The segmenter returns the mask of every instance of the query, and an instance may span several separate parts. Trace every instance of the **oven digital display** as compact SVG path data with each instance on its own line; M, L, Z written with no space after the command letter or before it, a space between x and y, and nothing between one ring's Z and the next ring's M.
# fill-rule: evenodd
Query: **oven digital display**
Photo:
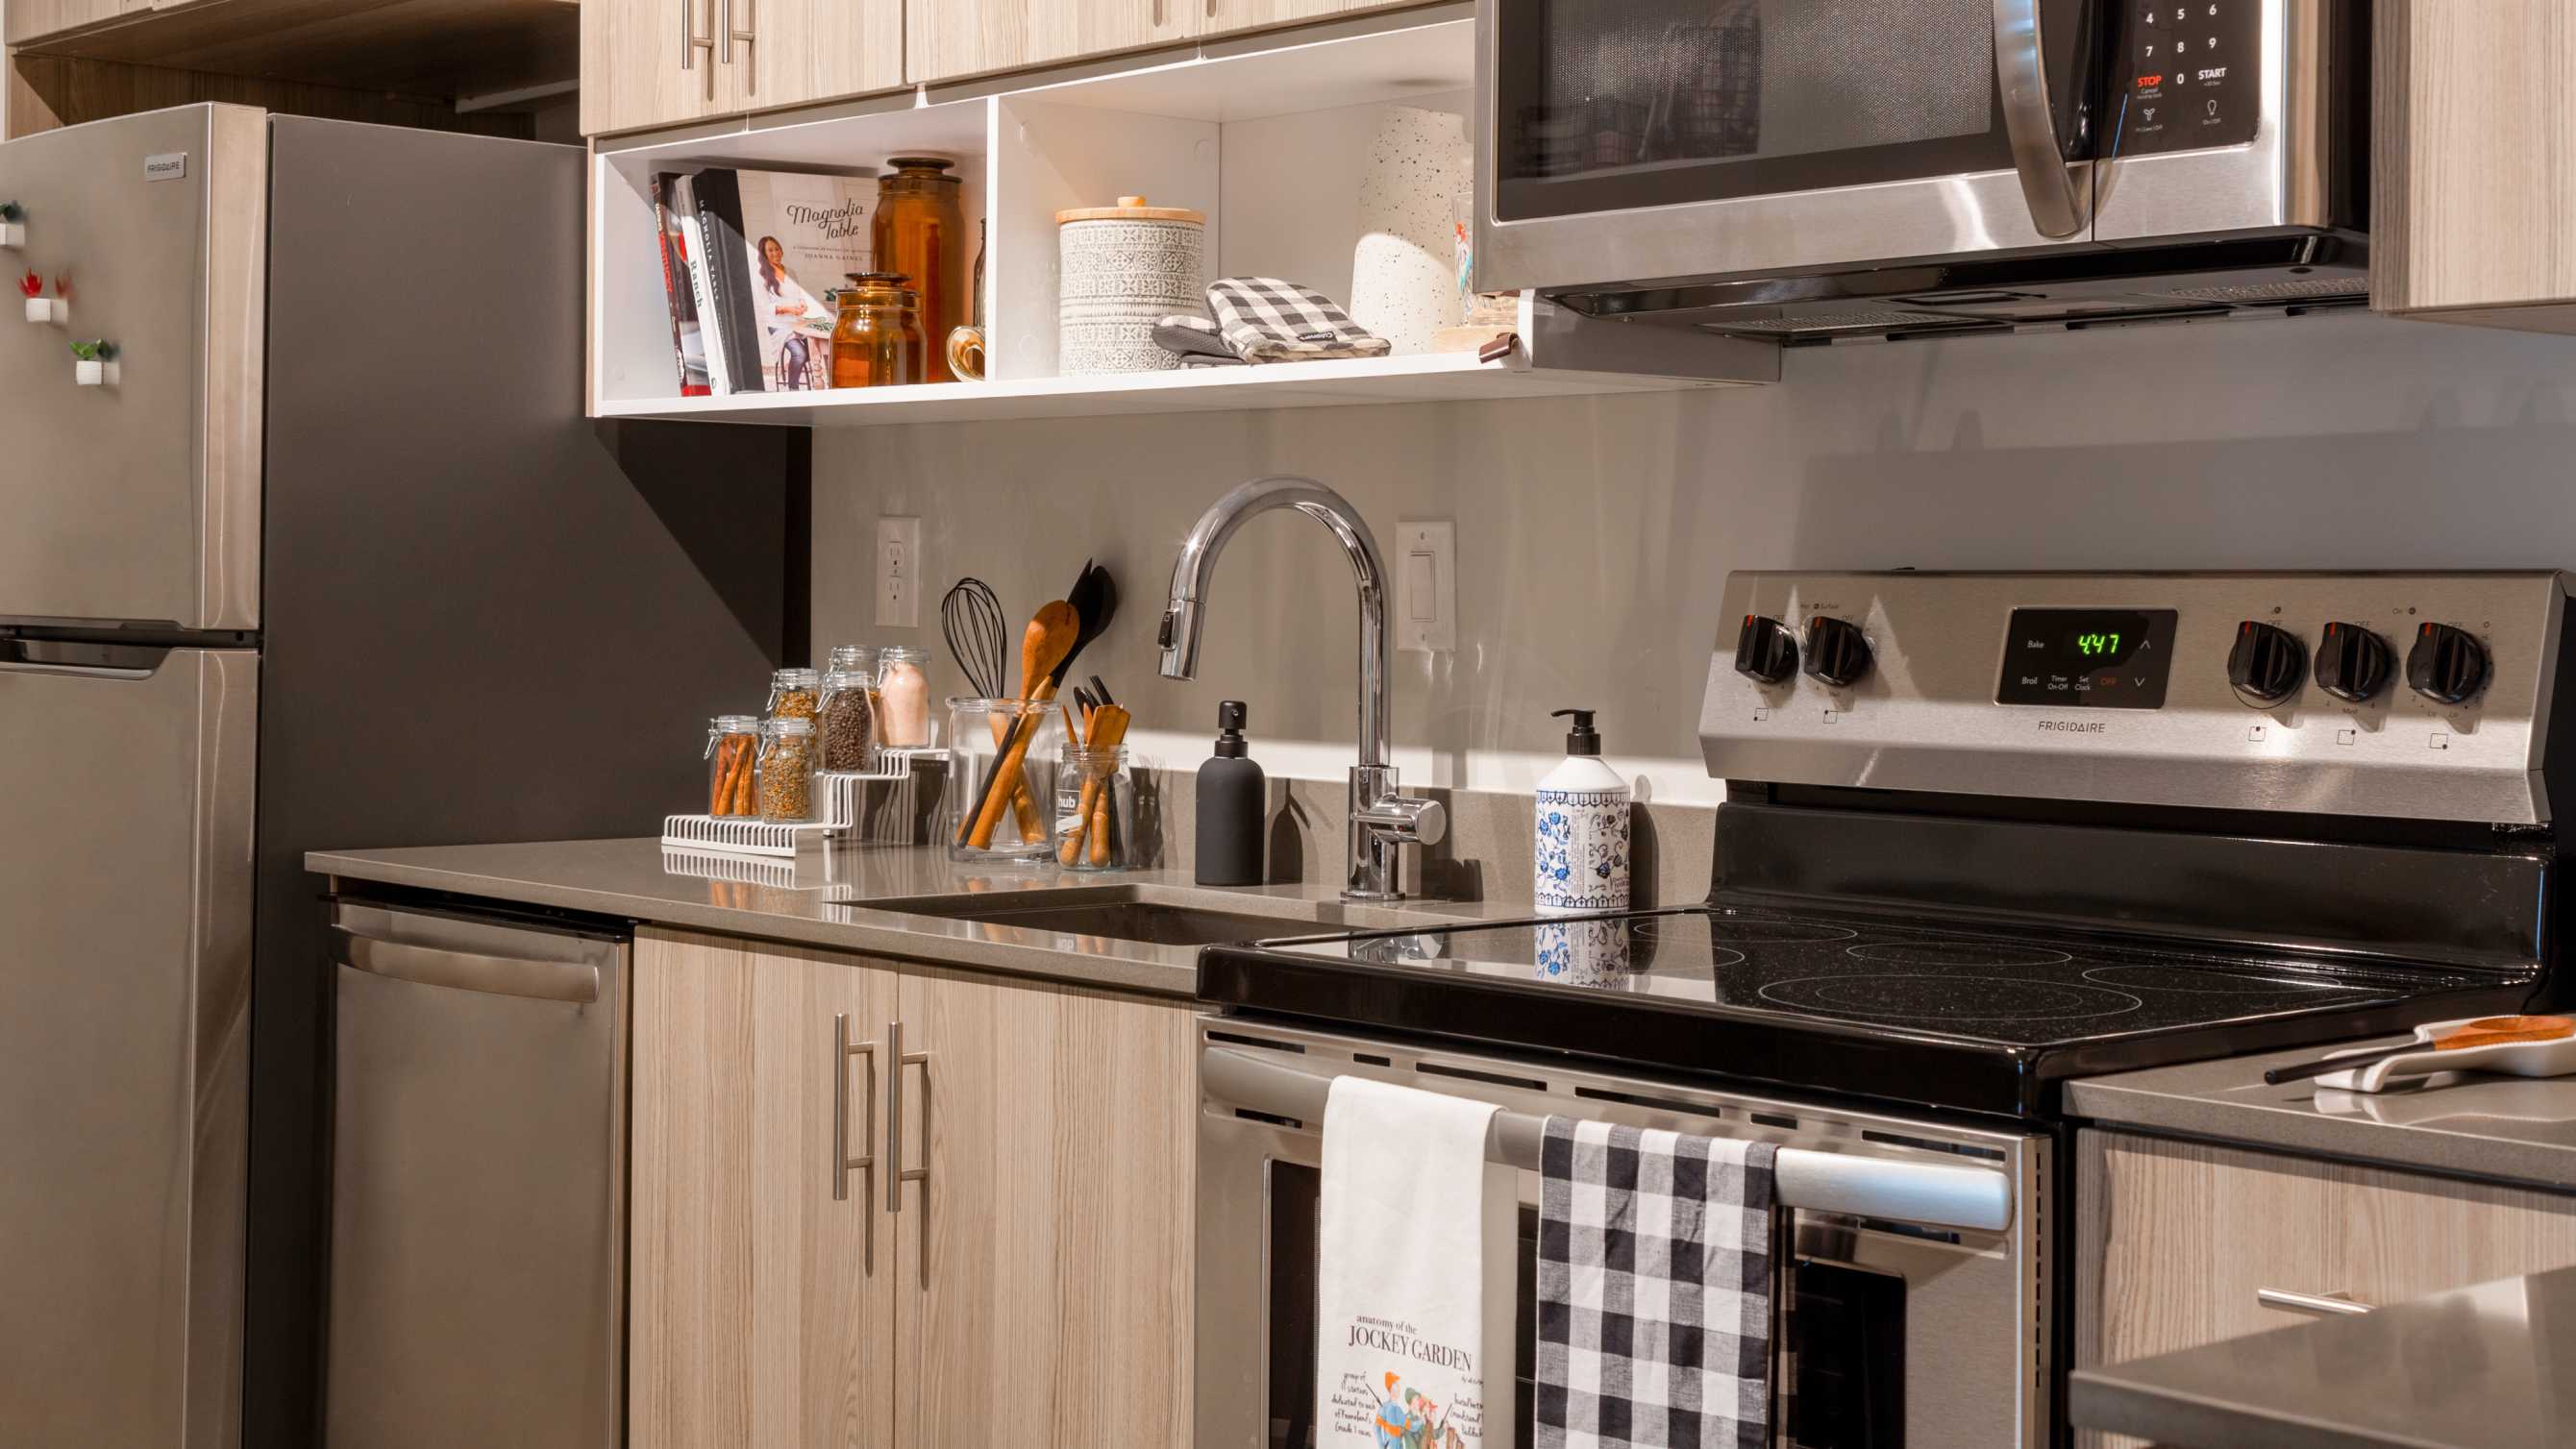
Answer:
M2164 704L2177 618L2175 610L2061 609L2025 608L2013 610L1995 699L1999 703L2091 708L2156 709Z

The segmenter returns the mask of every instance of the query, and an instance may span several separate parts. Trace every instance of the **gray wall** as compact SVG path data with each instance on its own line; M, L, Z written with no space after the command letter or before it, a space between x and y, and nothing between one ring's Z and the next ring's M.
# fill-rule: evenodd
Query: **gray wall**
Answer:
M1614 761L1666 803L1713 799L1692 735L1725 572L1748 567L2185 568L2495 567L2576 564L2576 340L2343 315L1793 352L1782 386L1688 395L818 431L814 469L815 641L925 642L939 654L941 692L953 686L933 607L937 589L966 572L996 584L1016 621L1063 590L1091 555L1115 569L1127 598L1118 626L1086 659L1136 712L1142 752L1186 769L1202 758L1219 698L1249 700L1258 755L1277 773L1339 776L1354 737L1354 607L1347 566L1322 529L1290 514L1261 520L1238 537L1217 572L1201 680L1184 686L1155 678L1152 635L1175 544L1205 505L1237 481L1266 472L1306 472L1349 494L1386 540L1401 518L1455 518L1461 558L1459 651L1397 655L1396 733L1407 782L1522 790L1562 752L1552 707L1597 707ZM928 600L918 632L873 628L873 521L880 512L922 516Z

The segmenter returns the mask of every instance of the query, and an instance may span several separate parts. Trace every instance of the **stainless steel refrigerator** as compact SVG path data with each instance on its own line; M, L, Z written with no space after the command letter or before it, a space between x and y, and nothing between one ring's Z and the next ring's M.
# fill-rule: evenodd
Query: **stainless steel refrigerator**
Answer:
M803 656L805 439L769 429L616 428L582 419L584 155L577 149L284 117L200 105L106 121L0 144L0 196L23 209L23 243L0 260L66 302L64 321L0 321L0 943L0 1441L17 1449L308 1444L317 1423L331 1047L322 886L300 866L307 848L642 834L701 785L695 719L758 701L766 669ZM73 342L115 345L102 385L77 383Z

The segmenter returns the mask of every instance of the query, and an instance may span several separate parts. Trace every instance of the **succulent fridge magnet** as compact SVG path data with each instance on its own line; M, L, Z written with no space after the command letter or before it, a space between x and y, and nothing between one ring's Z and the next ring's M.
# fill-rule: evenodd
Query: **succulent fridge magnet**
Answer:
M103 340L71 342L70 349L75 359L75 381L79 386L101 386L107 379L107 368L116 356L117 350L113 343Z
M68 314L67 301L59 295L51 298L44 296L44 279L31 269L21 278L20 287L26 299L26 317L29 322L66 322ZM57 293L61 290L58 280Z
M16 201L0 202L0 247L16 248L24 245L25 237L24 210Z

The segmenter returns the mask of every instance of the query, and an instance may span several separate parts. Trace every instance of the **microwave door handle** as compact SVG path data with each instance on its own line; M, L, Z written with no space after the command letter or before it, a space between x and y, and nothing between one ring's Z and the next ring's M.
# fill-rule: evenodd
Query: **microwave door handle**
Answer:
M1998 84L2006 134L2032 222L2042 235L2058 240L2077 236L2089 221L2089 185L2062 156L2056 137L2055 110L2050 93L2041 15L2045 0L1993 0L1993 30Z

